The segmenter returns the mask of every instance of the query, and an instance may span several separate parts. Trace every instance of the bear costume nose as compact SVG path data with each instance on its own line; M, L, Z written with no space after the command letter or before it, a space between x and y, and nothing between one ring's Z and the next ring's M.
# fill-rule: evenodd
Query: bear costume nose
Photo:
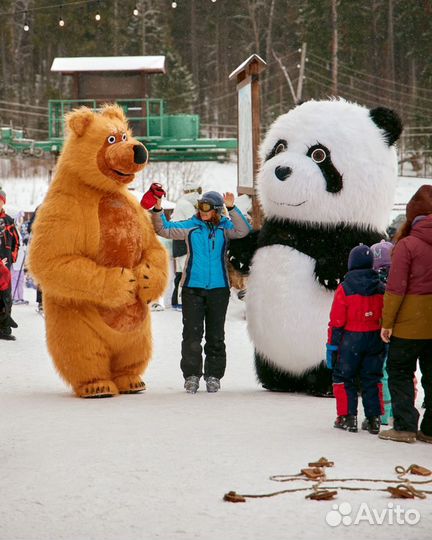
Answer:
M134 162L137 164L142 164L146 162L148 157L147 152L144 146L140 144L139 145L135 145L133 146L134 156Z
M275 174L277 178L281 181L285 181L291 174L293 170L289 167L278 166L275 170Z

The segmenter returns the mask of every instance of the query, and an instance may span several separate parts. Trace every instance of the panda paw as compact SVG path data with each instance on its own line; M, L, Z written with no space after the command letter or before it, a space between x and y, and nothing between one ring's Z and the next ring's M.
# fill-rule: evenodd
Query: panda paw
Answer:
M337 288L341 281L339 278L330 277L326 278L325 276L317 276L317 279L320 284L321 285L328 290L333 291Z

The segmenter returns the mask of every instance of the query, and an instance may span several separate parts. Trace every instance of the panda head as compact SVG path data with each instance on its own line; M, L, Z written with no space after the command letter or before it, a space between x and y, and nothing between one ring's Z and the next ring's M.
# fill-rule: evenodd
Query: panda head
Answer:
M261 146L261 167L258 178L258 194L266 218L294 221L312 226L344 223L382 230L386 227L393 202L397 173L397 158L394 146L402 131L402 124L397 114L391 110L381 107L371 110L357 104L340 99L321 101L308 101L279 117L270 128Z

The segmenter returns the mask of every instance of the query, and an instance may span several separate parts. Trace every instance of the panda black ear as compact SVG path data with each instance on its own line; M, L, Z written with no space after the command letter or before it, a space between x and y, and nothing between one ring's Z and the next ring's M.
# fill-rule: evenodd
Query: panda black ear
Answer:
M399 138L402 132L403 127L402 122L398 114L391 109L383 107L378 107L371 110L369 114L374 123L385 132L385 137L386 141L389 146L393 145Z

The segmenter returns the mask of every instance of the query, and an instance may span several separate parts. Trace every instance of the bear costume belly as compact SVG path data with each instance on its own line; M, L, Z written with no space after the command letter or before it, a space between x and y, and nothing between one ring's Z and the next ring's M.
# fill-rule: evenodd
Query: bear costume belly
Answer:
M140 262L143 248L140 233L141 228L136 211L122 194L111 193L102 197L99 203L98 211L100 230L100 240L99 251L96 262L101 265L109 267L120 267L132 269ZM142 322L148 314L148 307L138 300L129 306L115 309L99 307L98 310L105 323L112 328L120 332L129 332L135 330Z

